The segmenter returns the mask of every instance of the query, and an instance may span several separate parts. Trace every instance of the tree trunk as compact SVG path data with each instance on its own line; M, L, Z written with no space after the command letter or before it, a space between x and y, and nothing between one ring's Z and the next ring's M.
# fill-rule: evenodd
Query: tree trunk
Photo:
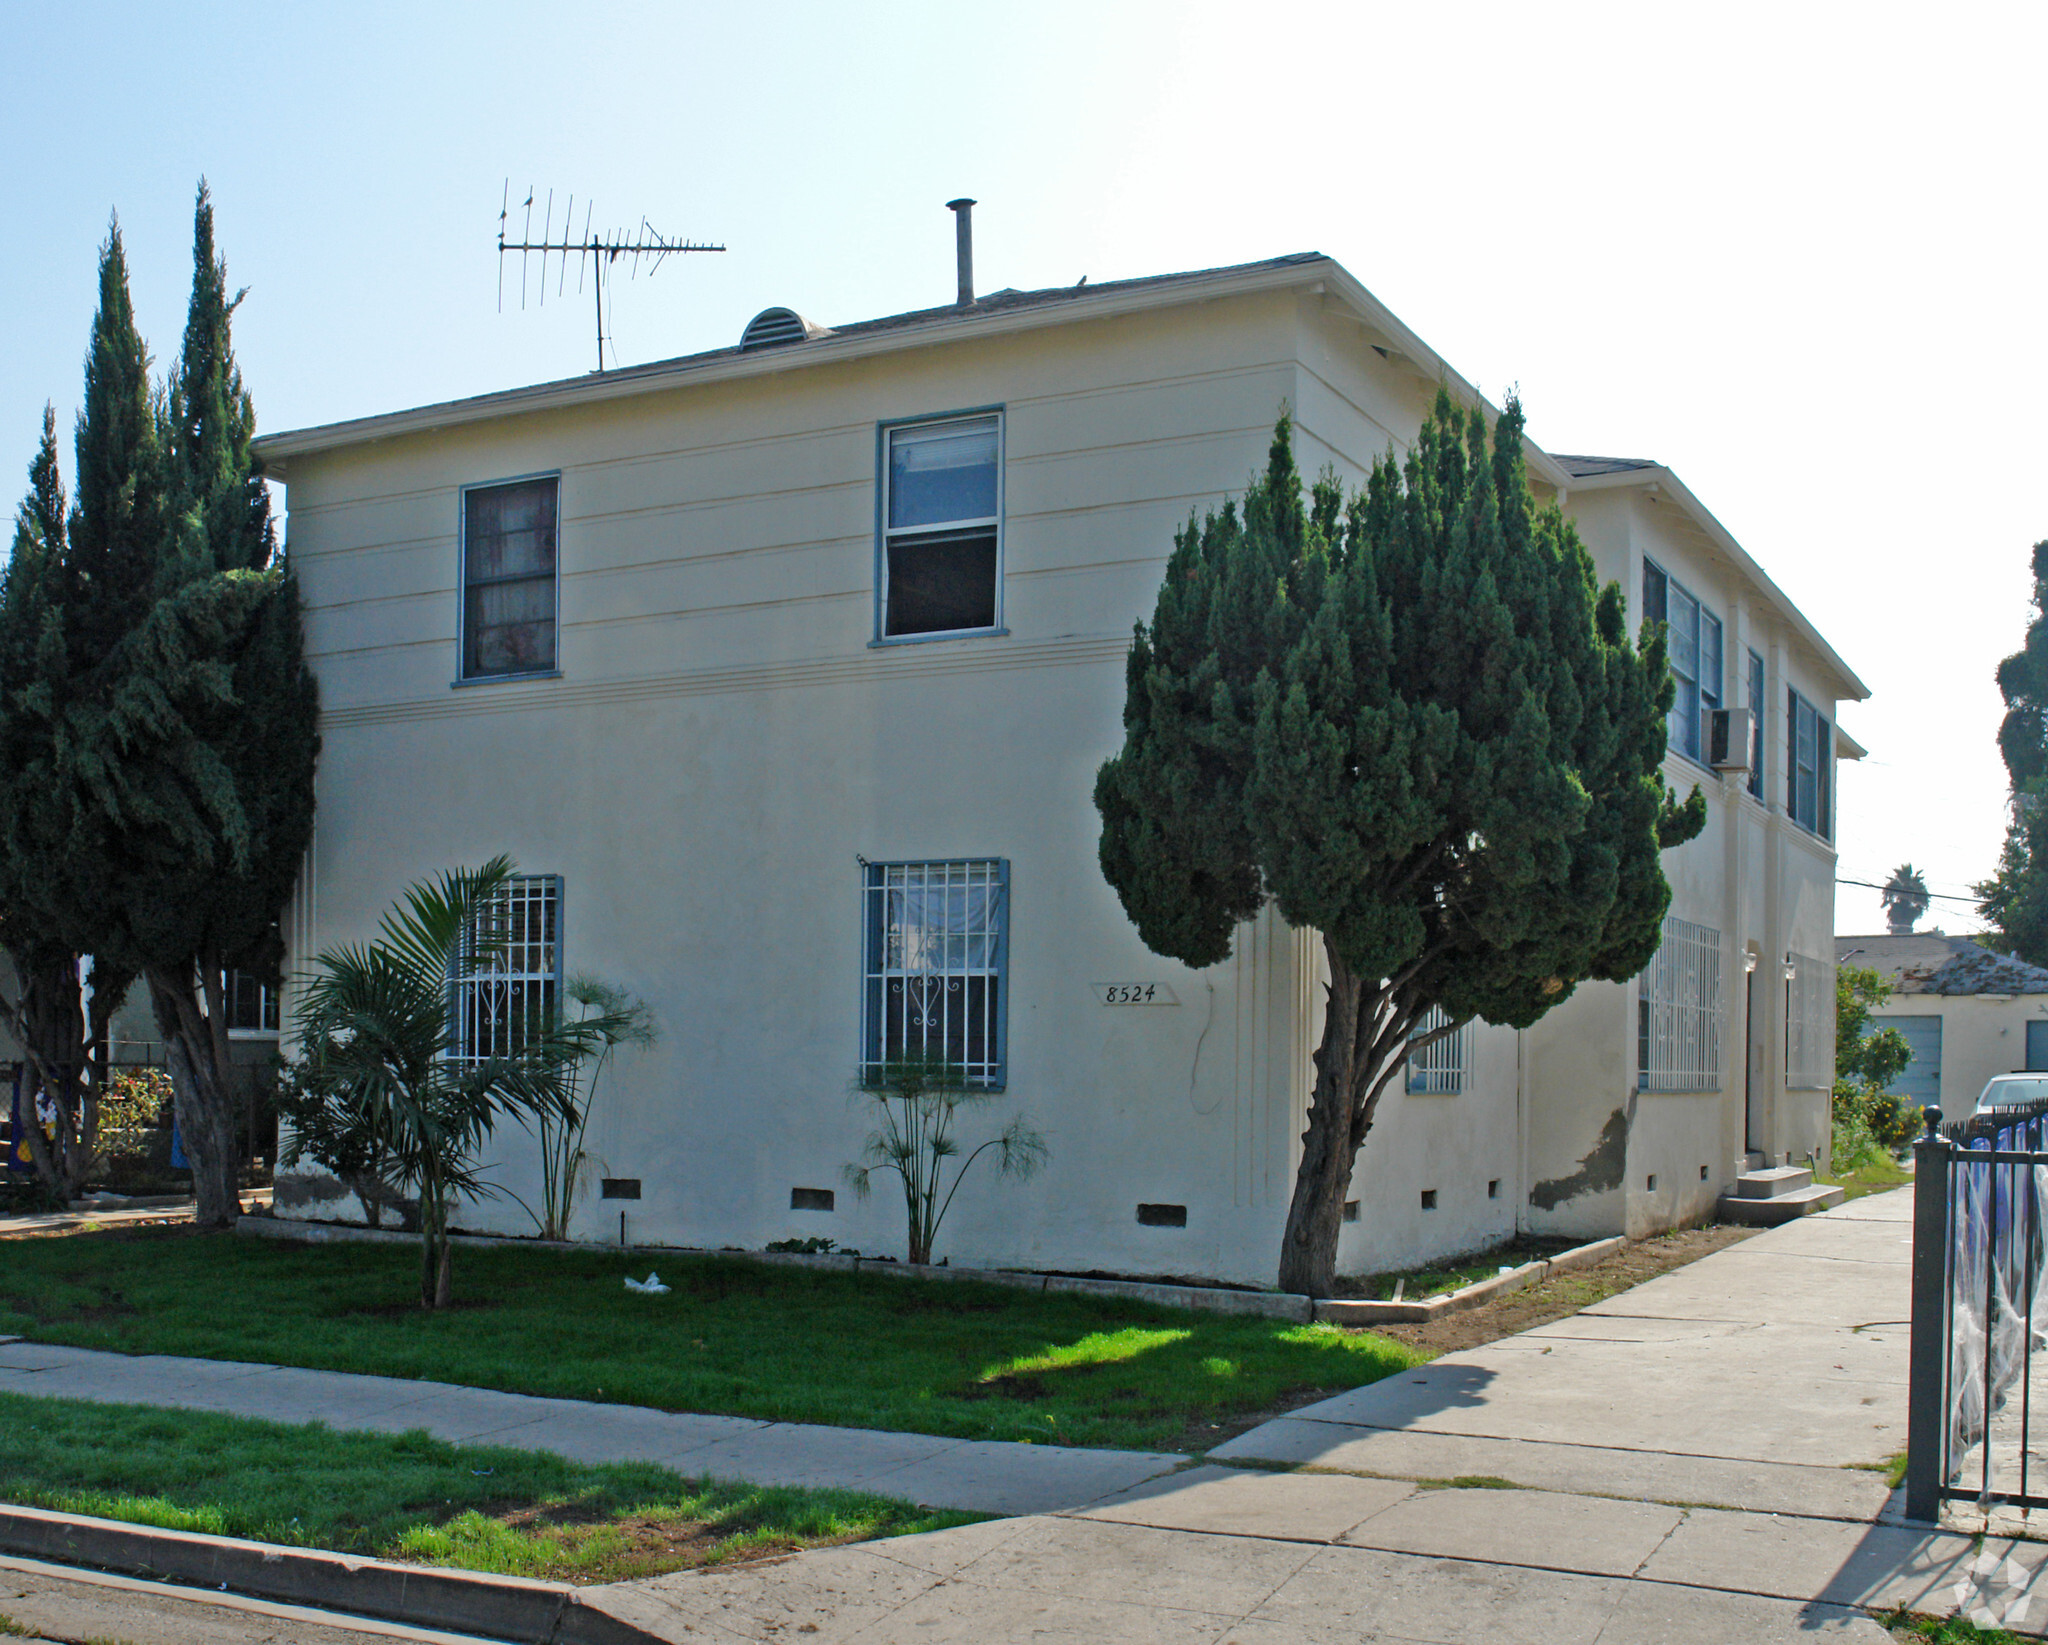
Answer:
M1423 1008L1383 983L1369 983L1350 970L1325 940L1325 950L1330 970L1324 1035L1314 1058L1317 1073L1302 1140L1303 1151L1283 1236L1278 1282L1282 1291L1320 1298L1333 1294L1343 1209L1358 1151L1369 1131L1380 1095L1407 1058L1410 1029Z
M441 1185L430 1178L421 1184L419 1224L422 1238L421 1307L430 1311L447 1307L452 1295L452 1256L448 1232L446 1198Z
M15 963L20 999L0 1012L0 1020L17 1038L28 1068L21 1095L22 1137L36 1172L60 1201L68 1202L81 1189L97 1163L97 1088L76 961L69 959L34 969ZM54 1117L53 1134L45 1136L38 1107L43 1100L50 1104Z
M239 1152L236 1141L236 1111L217 965L212 965L212 981L204 981L212 956L201 955L196 977L191 970L152 968L145 972L174 1087L174 1110L180 1134L193 1171L196 1224L202 1228L229 1228L239 1217ZM204 986L207 1009L202 1009L198 994Z

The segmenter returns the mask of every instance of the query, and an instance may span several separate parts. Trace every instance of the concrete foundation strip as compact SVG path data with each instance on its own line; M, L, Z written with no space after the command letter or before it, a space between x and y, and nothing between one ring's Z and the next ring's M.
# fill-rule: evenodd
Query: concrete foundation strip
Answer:
M188 1532L165 1530L18 1506L0 1506L0 1552L267 1599L523 1645L651 1645L657 1638L583 1601L580 1590L568 1584L420 1566Z
M1535 1261L1440 1296L1401 1302L1336 1299L1315 1300L1303 1295L1141 1281L1110 1280L1026 1272L915 1265L846 1255L694 1250L653 1246L627 1246L626 1253L676 1261L720 1259L939 1281L967 1281L1043 1292L1065 1292L1125 1298L1161 1305L1276 1318L1298 1323L1323 1322L1353 1326L1387 1322L1422 1323L1446 1313L1461 1311L1560 1274L1594 1264L1620 1251L1629 1241L1617 1235ZM258 1216L242 1218L235 1227L238 1234L308 1242L416 1243L417 1235L354 1226ZM460 1233L452 1239L462 1245L586 1252L620 1248L588 1244Z

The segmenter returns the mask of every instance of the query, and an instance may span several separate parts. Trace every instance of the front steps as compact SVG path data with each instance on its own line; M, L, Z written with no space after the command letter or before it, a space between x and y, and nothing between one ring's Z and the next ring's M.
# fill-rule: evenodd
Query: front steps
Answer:
M1755 1166L1744 1171L1718 1201L1717 1212L1722 1221L1772 1226L1839 1205L1846 1198L1843 1188L1814 1185L1811 1169L1788 1166Z

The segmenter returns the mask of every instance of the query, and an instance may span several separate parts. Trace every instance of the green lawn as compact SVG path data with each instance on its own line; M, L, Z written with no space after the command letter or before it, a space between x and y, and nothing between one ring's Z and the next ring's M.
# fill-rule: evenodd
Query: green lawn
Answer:
M1887 1154L1867 1161L1839 1176L1816 1171L1814 1181L1824 1186L1837 1186L1845 1189L1845 1200L1851 1200L1868 1194L1885 1192L1914 1181L1912 1174L1895 1159Z
M0 1265L0 1332L92 1348L262 1362L437 1380L542 1395L792 1421L1089 1446L1207 1449L1206 1432L1294 1395L1366 1384L1416 1362L1417 1354L1384 1338L1329 1327L1149 1306L1115 1299L703 1259L499 1248L456 1251L454 1309L429 1315L417 1309L417 1254L410 1245L311 1245L181 1230L136 1230L10 1242ZM622 1280L656 1268L674 1291L660 1298L627 1293Z
M581 1582L612 1581L826 1543L939 1529L986 1516L934 1511L859 1493L690 1481L654 1464L584 1465L521 1450L445 1444L419 1432L391 1437L206 1414L0 1394L0 1500L142 1524L484 1571Z

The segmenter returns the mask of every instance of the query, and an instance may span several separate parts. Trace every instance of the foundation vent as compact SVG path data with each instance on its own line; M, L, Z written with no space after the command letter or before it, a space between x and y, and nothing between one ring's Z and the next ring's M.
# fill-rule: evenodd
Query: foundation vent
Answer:
M601 1178L600 1183L601 1199L638 1200L642 1197L641 1178Z
M1140 1225L1162 1227L1185 1228L1187 1221L1186 1205L1170 1204L1139 1203L1136 1209L1136 1220Z
M835 1194L833 1190L807 1187L793 1187L790 1191L790 1209L810 1211L831 1212L835 1210Z

